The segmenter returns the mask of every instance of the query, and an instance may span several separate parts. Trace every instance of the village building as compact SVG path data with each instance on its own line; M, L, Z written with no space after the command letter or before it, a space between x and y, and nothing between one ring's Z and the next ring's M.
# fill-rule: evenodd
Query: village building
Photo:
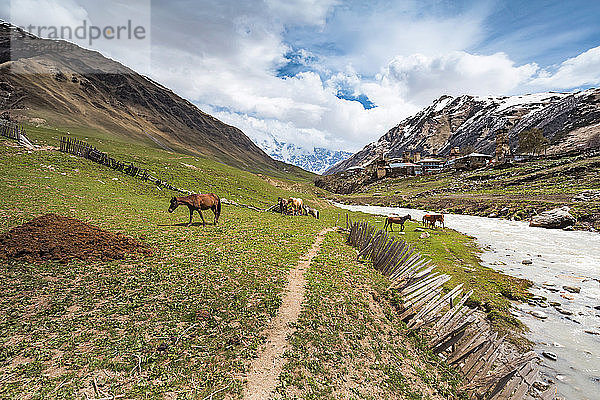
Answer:
M511 158L511 149L508 140L508 129L502 128L504 129L500 129L496 135L496 143L495 162L498 164L502 164L508 162Z
M423 174L431 174L441 172L446 161L432 158L426 158L416 162L421 166Z
M448 161L444 166L444 168L458 170L472 170L484 167L491 161L493 157L489 155L478 153L473 153Z
M421 165L413 163L407 163L403 162L401 163L391 163L388 167L388 176L392 177L409 176L413 176L422 174L422 169Z
M358 174L363 172L365 168L361 166L354 166L346 169L344 172L351 175Z
M382 179L387 176L389 167L388 162L383 156L379 156L377 159L370 164L375 166L376 175L377 179Z
M461 156L460 149L460 147L454 147L450 149L449 158L451 160L458 158Z

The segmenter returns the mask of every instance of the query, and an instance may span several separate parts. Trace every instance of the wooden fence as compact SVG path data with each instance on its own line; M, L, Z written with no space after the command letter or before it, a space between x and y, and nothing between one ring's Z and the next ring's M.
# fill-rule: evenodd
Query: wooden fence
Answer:
M3 119L0 119L0 135L8 138L16 140L22 145L29 148L33 148L34 147L28 139L26 135L25 128L21 125L15 122Z
M192 194L194 193L174 186L153 176L149 170L137 167L132 163L125 163L115 159L104 152L99 151L97 148L83 141L72 138L61 137L60 144L60 151L88 159L92 161L109 167L115 170L120 171L128 175L139 178L145 181L154 182L157 186L185 194ZM246 208L260 212L281 212L278 204L273 205L265 209L263 209L250 205L239 203L233 200L229 200L225 198L221 198L222 203L228 205Z
M132 163L125 163L110 156L107 153L99 151L96 147L90 145L80 140L72 138L61 137L60 144L60 151L88 159L92 161L109 167L116 170L145 181L154 182L157 186L185 194L193 194L190 191L178 188L153 176L149 170L137 167Z
M448 275L433 272L433 266L406 243L366 223L354 222L346 215L346 226L348 233L347 243L358 249L358 258L363 257L370 259L377 270L391 279L391 287L400 293L402 301L400 318L406 322L408 329L415 330L421 328L427 337L430 349L459 370L465 378L464 388L474 399L513 400L521 399L527 393L538 378L539 370L539 358L534 351L511 358L505 350L504 337L499 338L497 333L492 333L487 323L465 304L473 292L462 295L462 283L445 294L441 286L451 279ZM544 399L555 399L556 387L551 387L537 396Z

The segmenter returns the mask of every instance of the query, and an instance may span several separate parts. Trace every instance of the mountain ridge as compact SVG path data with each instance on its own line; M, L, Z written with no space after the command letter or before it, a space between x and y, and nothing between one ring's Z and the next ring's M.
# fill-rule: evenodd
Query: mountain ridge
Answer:
M447 155L453 147L465 148L471 146L477 151L494 155L496 134L502 129L508 129L508 142L514 151L517 146L519 133L527 129L540 128L550 143L549 152L562 152L585 146L591 136L600 134L600 89L593 88L573 93L548 92L515 96L493 96L487 97L464 95L456 97L444 95L439 98L416 114L405 119L387 132L377 141L369 144L349 158L328 169L324 174L333 174L354 166L367 164L380 155L384 155L390 158L401 157L404 151L420 152L424 155Z
M314 147L310 149L291 143L284 143L272 137L257 144L270 156L274 159L303 168L303 169L317 174L321 174L334 165L352 155L350 152L339 150L332 150L320 147Z
M139 141L168 150L175 149L183 152L205 156L242 169L265 173L272 171L287 173L291 171L301 175L311 175L294 167L272 159L238 128L227 124L204 112L191 102L179 96L170 89L95 51L84 49L74 44L60 40L41 39L7 23L0 23L0 112L22 122L41 121L57 127L81 126L90 127L115 135Z

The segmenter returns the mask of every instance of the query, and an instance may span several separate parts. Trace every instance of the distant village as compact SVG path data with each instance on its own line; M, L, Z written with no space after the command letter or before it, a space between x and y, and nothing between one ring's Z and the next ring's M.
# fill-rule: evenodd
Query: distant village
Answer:
M497 165L512 161L516 161L522 157L513 155L509 146L506 131L502 130L496 136L496 151L494 156L475 152L464 154L459 147L454 147L447 156L433 155L422 158L421 152L404 152L401 158L387 158L382 154L367 165L350 167L344 171L341 176L367 173L379 179L408 176L429 175L448 170L461 171L478 169L492 164Z

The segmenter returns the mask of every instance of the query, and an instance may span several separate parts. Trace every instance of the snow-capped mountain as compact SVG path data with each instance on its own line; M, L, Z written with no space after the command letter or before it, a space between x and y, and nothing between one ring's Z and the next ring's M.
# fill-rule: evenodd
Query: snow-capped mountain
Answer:
M352 152L340 151L334 151L323 148L315 147L311 150L289 143L284 143L272 138L269 140L264 140L258 144L264 151L274 159L298 166L308 171L321 174L335 164L351 156Z
M585 146L592 136L600 134L600 89L589 89L574 93L562 93L550 92L517 96L485 97L465 95L458 97L444 95L415 115L406 119L390 130L377 141L368 145L348 159L337 164L324 173L331 174L342 171L350 167L367 164L382 154L388 158L401 157L404 151L420 152L424 155L438 154L445 155L454 147L472 146L476 151L494 155L496 133L501 129L507 128L509 143L512 149L517 148L519 132L538 127L551 144L549 151L559 152Z

